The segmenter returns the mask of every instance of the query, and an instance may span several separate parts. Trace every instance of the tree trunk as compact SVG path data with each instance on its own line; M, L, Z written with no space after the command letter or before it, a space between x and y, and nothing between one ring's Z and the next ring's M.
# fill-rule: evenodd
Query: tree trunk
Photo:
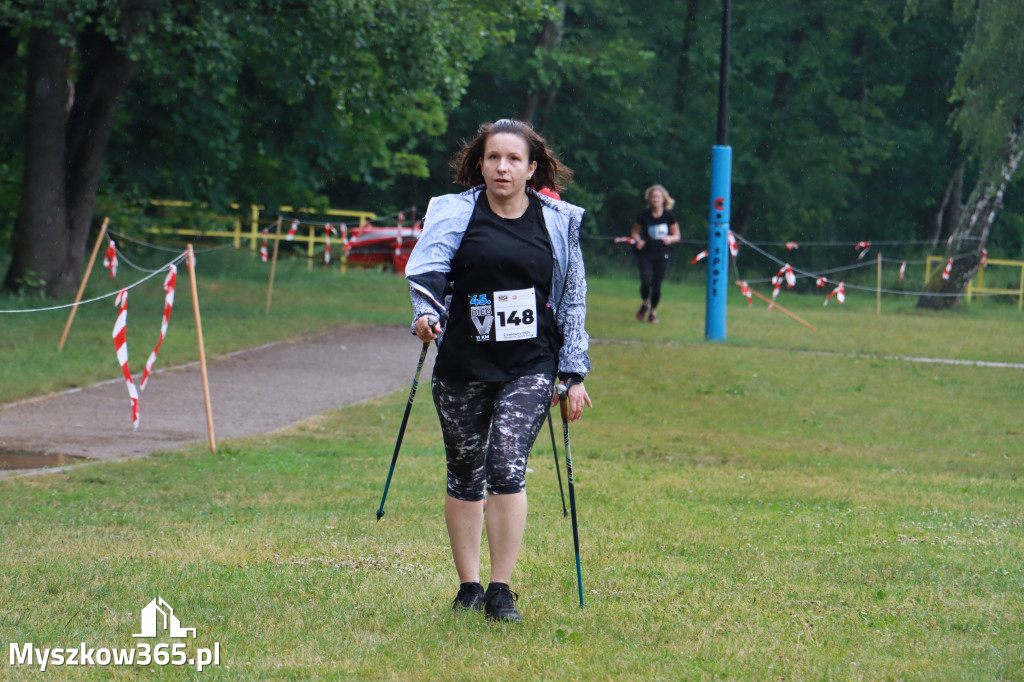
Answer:
M56 295L62 268L68 257L69 248L66 192L64 179L66 167L66 128L72 92L70 83L71 49L50 32L35 29L29 37L27 57L26 142L22 195L12 241L12 260L5 279L5 287L11 291L41 290Z
M950 308L958 302L966 289L967 285L976 273L980 263L982 250L986 244L990 229L1002 208L1004 191L1024 155L1024 116L1015 119L1007 138L1005 158L999 163L998 172L983 173L975 185L961 213L948 249L948 255L953 262L948 278L944 280L942 271L936 272L926 286L927 293L918 300L917 307L937 310Z
M135 72L136 65L106 39L93 32L80 40L82 65L77 88L70 83L73 51L49 31L37 30L29 36L26 111L26 143L22 198L12 240L12 260L3 285L15 292L41 291L51 296L69 295L77 289L94 211L103 159L114 126L116 102ZM125 11L125 21L134 21L135 13Z
M942 235L948 232L952 234L959 220L962 209L962 195L966 160L961 158L946 188L940 208L936 216L936 230L930 244L932 249L936 248Z
M12 28L8 26L0 27L0 67L8 60L16 56L19 42L15 37Z
M68 166L65 180L68 205L68 219L71 245L60 278L60 289L70 291L77 289L82 262L88 247L87 240L93 219L103 160L114 127L117 100L126 88L136 70L137 64L119 51L106 39L93 35L82 43L88 64L79 77L76 98L68 120L67 141Z
M554 86L542 89L538 79L534 79L534 84L525 94L522 104L520 117L536 129L543 129L545 120L537 120L538 110L542 110L546 118L551 113L558 87ZM553 50L561 44L564 33L564 17L566 9L565 0L561 0L555 4L559 14L558 21L546 20L538 36L534 51L534 56L543 57L544 53ZM540 104L542 95L545 101L542 109ZM540 69L547 68L541 63Z
M682 37L676 81L676 85L674 101L674 112L680 119L685 111L688 98L688 90L691 68L690 56L694 45L697 28L697 20L699 13L700 0L688 0L686 18ZM673 136L678 134L677 127L674 126L671 132Z

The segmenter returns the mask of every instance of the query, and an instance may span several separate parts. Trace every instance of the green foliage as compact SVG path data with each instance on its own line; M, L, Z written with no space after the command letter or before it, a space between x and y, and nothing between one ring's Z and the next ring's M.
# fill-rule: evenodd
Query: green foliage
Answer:
M907 20L899 3L785 0L766 6L734 6L731 57L730 144L734 148L732 228L750 239L784 241L924 240L931 237L937 205L956 163L956 143L946 123L954 110L948 99L964 34L946 0L930 2ZM545 44L545 23L518 26L516 42L501 54L478 62L462 106L453 113L445 143L427 150L434 186L414 185L422 192L441 193L447 157L479 122L522 113L531 96L540 101L532 121L577 172L576 182L564 196L590 209L584 230L604 234L625 234L642 203L643 188L658 181L674 194L684 238L706 239L708 166L715 135L721 5L699 1L693 27L688 25L686 2L611 3L600 0L565 1L561 41ZM836 266L835 255L816 256L813 267ZM682 79L683 57L689 71Z
M992 172L997 172L1006 154L1006 135L1024 116L1024 81L1020 78L1024 69L1024 37L1020 29L1024 22L1024 4L1014 0L960 0L957 4L958 13L966 20L970 31L957 72L951 98L959 106L952 122L963 137L965 145Z
M221 208L232 202L305 203L339 181L386 185L399 175L424 176L424 161L413 148L416 140L443 133L447 115L464 94L470 63L513 38L512 23L537 21L547 10L539 0L520 0L504 3L403 0L315 0L299 3L283 0L214 0L199 3L153 0L140 4L123 0L29 0L0 6L0 29L11 31L12 39L23 40L34 27L55 33L71 44L95 34L104 36L139 63L139 70L121 102L102 184L106 194L130 198L165 197L206 202ZM26 67L22 61L0 59L0 79L17 80ZM17 121L25 106L18 96L4 111L4 123ZM14 156L8 160L13 174L20 173L21 161Z
M709 150L715 141L721 4L710 0L517 0L507 3L405 0L214 0L198 3L150 0L134 21L125 0L29 0L0 4L0 26L21 42L33 26L73 38L101 34L139 59L139 72L122 100L101 187L108 197L168 197L205 202L222 209L229 203L302 204L327 195L332 204L365 207L381 213L426 203L430 196L450 190L447 160L482 121L527 114L578 175L564 198L587 207L586 233L624 234L642 205L642 189L655 182L665 184L675 197L684 238L706 238ZM731 57L730 143L734 150L732 228L749 239L783 241L930 240L940 200L965 147L974 157L967 174L971 180L1003 144L1009 121L1021 111L1024 50L1019 30L1024 5L1014 0L782 1L734 6ZM0 61L0 86L15 95L0 103L0 132L17 142L0 155L0 210L16 210L24 107L24 59L16 56ZM1009 195L1003 225L992 231L993 241L1021 219ZM815 269L838 264L833 256L816 256Z
M172 36L169 52L167 36L151 37L153 49L142 62L143 70L127 100L125 135L114 140L110 177L137 195L171 194L181 198L201 198L219 206L235 200L260 203L304 203L338 180L386 185L399 175L424 176L424 162L412 148L414 139L441 134L446 126L445 113L455 106L464 91L469 64L487 50L511 37L503 25L516 18L531 19L539 11L537 2L504 3L500 9L452 2L317 0L307 3L203 3L200 13L182 6L165 14L166 29ZM198 149L203 163L195 164Z

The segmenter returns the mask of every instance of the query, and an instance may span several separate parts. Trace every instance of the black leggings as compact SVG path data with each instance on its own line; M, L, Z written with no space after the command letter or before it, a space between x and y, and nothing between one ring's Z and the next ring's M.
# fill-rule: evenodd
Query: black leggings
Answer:
M661 285L667 269L668 261L668 254L651 257L641 251L637 253L637 261L641 280L640 295L643 300L650 300L650 308L656 308L661 299Z
M440 421L447 457L447 493L453 498L465 501L478 501L484 499L485 484L489 494L511 494L526 491L525 479L527 458L547 414L552 396L554 377L537 373L506 382L448 381L433 377L432 392Z

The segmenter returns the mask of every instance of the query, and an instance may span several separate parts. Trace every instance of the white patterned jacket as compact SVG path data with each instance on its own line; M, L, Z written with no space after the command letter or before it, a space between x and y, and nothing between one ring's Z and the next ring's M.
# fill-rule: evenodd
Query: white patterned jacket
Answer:
M541 200L544 222L549 234L553 250L553 279L549 302L554 312L557 329L562 342L559 354L558 371L561 378L574 373L584 379L590 369L589 338L585 328L587 283L579 240L580 226L585 210L569 203L552 199L528 189L529 193ZM450 301L444 299L446 276L466 230L483 185L461 193L444 195L432 198L424 218L424 229L410 256L406 269L415 320L425 314L446 312Z

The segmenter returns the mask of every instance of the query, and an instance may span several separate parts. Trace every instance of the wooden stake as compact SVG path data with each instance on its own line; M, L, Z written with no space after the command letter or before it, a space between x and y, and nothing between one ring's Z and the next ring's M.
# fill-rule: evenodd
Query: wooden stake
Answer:
M84 274L68 319L59 343L58 351L62 351L67 337L85 288L89 278L101 244L105 236L109 221L109 217L105 217Z
M271 302L273 290L280 239L280 235L282 222L282 217L279 216L276 223L276 228L269 283L265 312L269 313L271 306Z
M880 252L877 255L877 267L876 290L876 317L880 317L881 301L881 291L882 269L882 256Z
M191 290L198 345L205 406L208 431L210 452L216 455L216 443L215 439L208 377L202 329L195 271L195 259L192 245L188 243L186 260L190 277Z
M812 330L816 332L816 328L791 312L776 303L774 303L768 298L758 292L751 287L750 289L753 295L764 301L781 312Z

